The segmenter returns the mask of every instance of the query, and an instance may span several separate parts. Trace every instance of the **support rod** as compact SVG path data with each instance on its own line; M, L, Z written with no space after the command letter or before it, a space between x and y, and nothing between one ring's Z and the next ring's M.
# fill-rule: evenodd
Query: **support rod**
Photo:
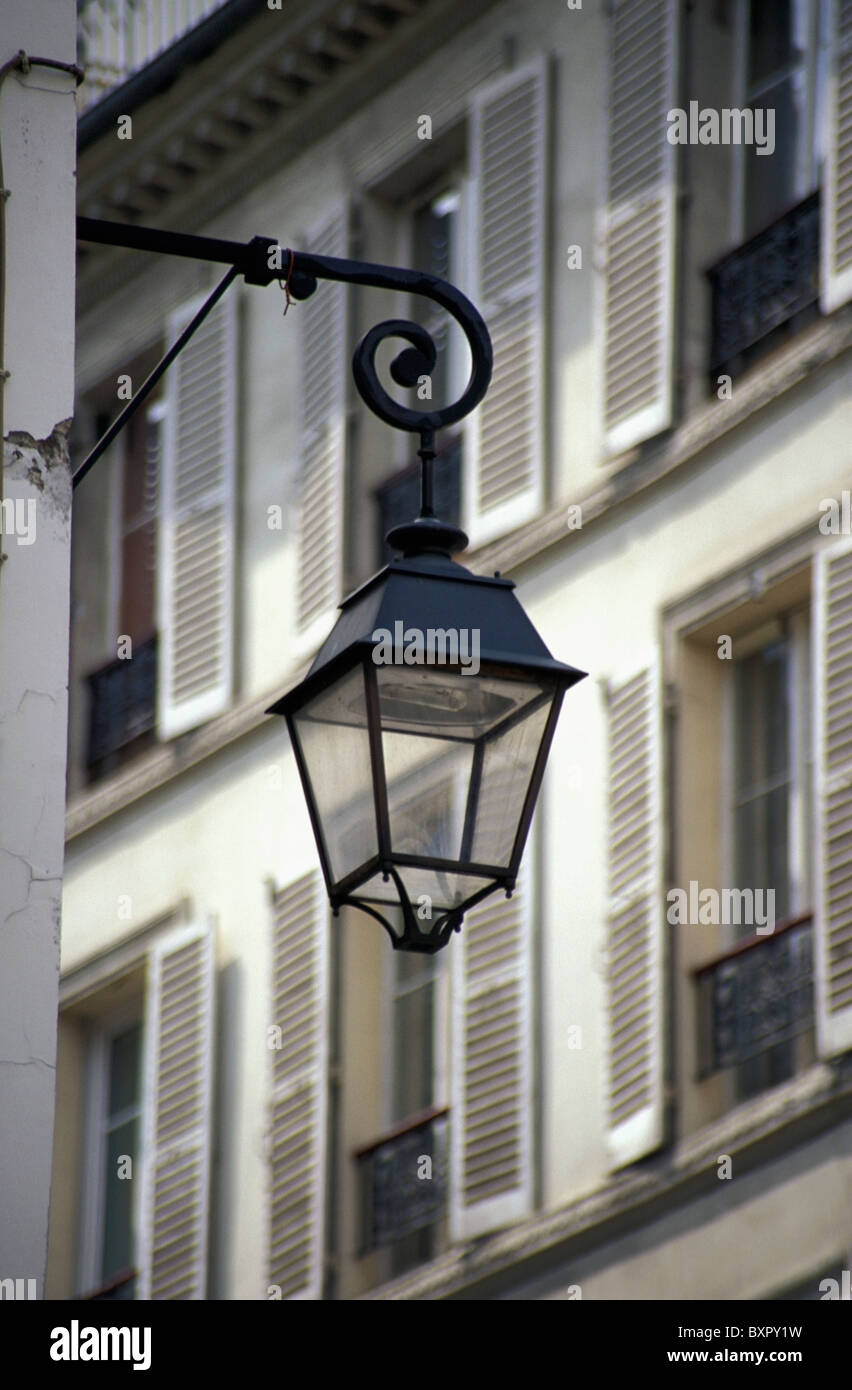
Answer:
M239 273L233 265L160 361L154 368L136 393L119 414L74 474L72 480L72 488L76 488L126 424L151 393L171 363L189 340Z
M283 249L273 238L257 236L247 243L79 217L77 221L78 238L105 244L228 264L232 268L213 295L83 464L73 480L76 486L144 399L222 292L238 273L250 284L263 285L285 280L291 298L302 301L315 292L318 279L390 289L428 298L449 313L463 330L471 353L471 372L465 389L457 401L429 411L414 410L392 399L379 380L375 364L376 351L383 340L395 336L410 344L390 362L390 375L398 385L411 388L433 372L438 353L428 330L409 320L386 320L369 330L355 349L352 361L354 382L365 404L386 424L421 435L422 491L422 518L431 520L433 505L432 461L434 457L434 432L463 418L481 402L491 379L493 353L487 327L474 305L456 287L437 277L419 271Z

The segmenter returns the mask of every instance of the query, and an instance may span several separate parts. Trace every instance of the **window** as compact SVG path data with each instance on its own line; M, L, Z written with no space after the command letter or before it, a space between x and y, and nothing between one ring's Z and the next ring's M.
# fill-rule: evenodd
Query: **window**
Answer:
M92 1026L89 1049L89 1089L84 1240L81 1284L84 1291L103 1299L131 1299L135 1297L138 1265L139 1195L141 1188L141 1156L143 1032L140 1013L140 1002Z
M747 648L733 663L733 793L728 822L732 869L731 883L738 889L773 890L775 926L812 909L812 799L810 625L807 609L783 617L734 645ZM796 1029L811 1017L811 930L804 928L780 937L768 950L728 966L727 990L752 993L751 1009L757 1013L757 995L767 1000L766 1018L757 1027L765 1030L770 1045L743 1060L735 1070L734 1083L738 1098L747 1097L791 1077L796 1071ZM774 1008L776 1029L769 1028L772 988L766 974L785 979L786 1003ZM753 924L731 928L741 937L754 935ZM793 1018L780 1019L780 1013L794 1003ZM774 1032L783 1034L780 1041L770 1042Z
M74 1092L58 1116L53 1150L59 1183L65 1185L59 1205L68 1212L68 1237L74 1248L71 1297L166 1299L206 1297L207 1237L211 1093L212 1084L214 959L212 929L207 925L171 920L168 926L154 931L145 943L127 942L85 965L62 982L60 1026L81 1043L69 1075ZM63 1154L75 1154L74 1163L63 1164Z
M732 794L728 817L730 880L739 887L772 889L775 894L775 919L779 922L812 907L812 838L811 827L812 781L810 665L810 625L807 610L799 610L734 643L732 746L730 750Z
M390 975L391 1047L389 1096L391 1127L431 1110L443 1102L444 1044L446 981L444 952L432 957L393 951L389 964ZM392 1242L390 1249L391 1276L397 1275L435 1255L436 1215L425 1211L422 1226ZM443 1145L443 1126L433 1126L418 1135L414 1147L426 1151ZM442 1182L441 1175L435 1169L444 1167L444 1153L429 1152L434 1171L429 1184Z
M216 716L229 706L233 690L233 610L236 465L237 297L227 296L213 309L170 368L160 396L147 402L128 422L111 447L109 488L85 484L75 504L75 545L73 567L72 687L85 690L85 705L72 712L75 779L100 780L159 739L168 740ZM162 354L160 341L104 379L84 401L91 423L88 446L100 438L124 402L116 398L116 383L127 377L135 390ZM200 305L196 300L172 314L164 338L172 343Z
M155 721L157 664L156 617L157 519L157 492L161 450L162 404L156 403L134 415L113 447L114 529L109 568L112 572L108 643L112 658L86 676L90 696L86 763L90 781L97 781L153 742ZM109 415L98 416L98 437L108 427Z
M774 111L775 147L773 154L761 153L757 143L737 146L741 217L741 239L749 238L815 189L819 184L821 145L818 117L823 80L820 59L821 0L741 0L739 35L743 79L741 107Z
M440 984L442 956L433 957L394 951L391 960L392 981L391 985L392 1043L391 1066L391 1126L432 1107L436 1102L436 1061L437 1057L436 1022L439 1009L436 992Z

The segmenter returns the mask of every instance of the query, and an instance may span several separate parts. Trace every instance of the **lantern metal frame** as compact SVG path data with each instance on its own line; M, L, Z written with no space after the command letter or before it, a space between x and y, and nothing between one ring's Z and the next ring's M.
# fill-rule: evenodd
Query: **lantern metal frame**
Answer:
M515 596L513 580L473 574L437 547L411 550L388 565L342 602L340 618L302 681L267 710L286 718L330 901L336 914L344 904L361 908L384 926L396 948L431 953L443 947L471 907L499 889L512 894L565 692L587 674L553 658ZM477 677L541 683L541 693L509 712L477 740L460 740L472 746L472 761L461 841L462 856L458 860L393 850L374 634L404 613L406 624L423 631L440 626L447 611L458 617L457 628L476 626L482 636ZM361 669L363 678L378 851L343 878L336 878L310 769L303 751L296 718L315 698L345 676ZM486 746L549 702L550 706L529 772L508 862L492 865L469 859ZM461 907L443 912L426 926L412 904L398 871L407 867L451 872L467 877L488 879L479 892L469 895ZM356 898L354 893L378 874L395 882L404 919L401 935L382 913L376 899ZM461 673L459 665L427 666L451 677ZM412 522L413 543L427 539ZM439 736L453 742L452 731Z

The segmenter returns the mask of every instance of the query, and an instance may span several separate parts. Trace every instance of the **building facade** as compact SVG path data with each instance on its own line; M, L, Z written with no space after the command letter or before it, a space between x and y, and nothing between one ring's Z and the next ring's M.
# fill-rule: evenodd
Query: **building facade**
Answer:
M371 418L352 388L349 358L361 334L384 317L419 317L405 297L325 283L303 304L239 283L231 287L153 398L75 493L66 872L48 1295L159 1298L822 1298L852 1261L852 483L852 309L852 6L848 0L628 0L570 5L394 0L279 6L228 0L163 33L103 6L82 7L83 58L96 76L79 127L79 211L86 215L419 267L458 283L483 312L496 349L492 388L472 418L439 441L439 506L470 535L469 568L508 575L552 652L592 674L566 698L516 895L486 901L437 957L395 954L374 921L348 910L331 920L298 777L283 726L263 712L306 669L342 597L385 562L384 531L419 505L411 444ZM216 281L218 269L195 261L84 247L78 264L77 456L80 460ZM438 403L457 396L467 375L464 344L426 311L440 354L430 386ZM412 807L412 832L428 836L437 780Z

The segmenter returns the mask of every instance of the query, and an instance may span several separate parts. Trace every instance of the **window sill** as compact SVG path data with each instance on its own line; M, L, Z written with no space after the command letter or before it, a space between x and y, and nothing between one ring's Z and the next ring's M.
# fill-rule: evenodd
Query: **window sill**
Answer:
M282 687L297 683L306 674L310 661L305 661L302 666L288 675L262 696L236 705L223 714L167 743L158 744L134 760L132 766L116 771L92 788L88 788L71 798L66 810L65 836L68 843L155 790L159 789L238 740L272 724L266 710L281 694Z

